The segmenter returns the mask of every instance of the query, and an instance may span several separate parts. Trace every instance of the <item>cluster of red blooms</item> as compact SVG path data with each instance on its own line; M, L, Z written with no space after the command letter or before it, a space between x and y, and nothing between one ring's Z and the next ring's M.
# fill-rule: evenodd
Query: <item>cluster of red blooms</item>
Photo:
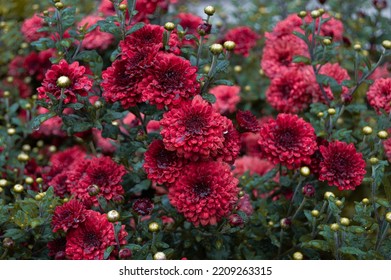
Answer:
M267 77L271 78L271 83L266 93L266 98L270 105L280 112L289 113L297 113L301 112L314 102L326 102L326 95L329 100L334 100L333 93L328 85L324 87L324 92L323 94L316 80L315 74L311 66L300 63L293 63L294 56L301 56L310 57L309 51L307 46L303 40L292 33L295 32L305 33L300 27L305 23L309 23L313 20L309 14L303 19L294 14L277 24L271 33L266 32L265 36L266 40L261 63L262 68ZM335 41L342 41L343 27L341 21L332 18L321 24L320 31L320 36L329 36ZM319 74L329 76L336 80L339 85L345 80L349 80L349 76L346 70L342 68L338 64L327 63L320 69ZM326 12L321 18L330 18ZM347 88L343 87L342 95L347 92ZM316 20L316 26L319 25L319 17Z

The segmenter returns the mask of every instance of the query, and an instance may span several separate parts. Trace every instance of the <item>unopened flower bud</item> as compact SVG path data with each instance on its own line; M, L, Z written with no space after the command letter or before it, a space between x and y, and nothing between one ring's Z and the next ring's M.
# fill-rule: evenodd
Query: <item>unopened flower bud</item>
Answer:
M119 253L119 258L122 259L127 259L131 258L132 254L132 251L128 248L124 248L120 250Z
M13 186L13 189L15 193L22 193L24 191L24 187L20 184L17 184Z
M305 11L300 11L298 14L299 17L301 18L305 18L307 16L307 12Z
M95 196L99 194L100 190L100 189L97 185L93 184L94 185L89 185L91 186L87 187L87 191L90 196Z
M368 135L372 134L373 130L370 126L367 126L363 127L362 131L364 135Z
M164 26L165 29L170 32L174 30L175 28L175 24L172 22L166 22Z
M107 218L109 222L116 222L120 219L120 215L116 210L112 210L107 213Z
M208 15L209 16L213 16L215 12L215 8L212 6L208 6L204 8L204 13Z
M127 10L127 5L125 4L120 4L119 6L119 10L124 12L125 11Z
M331 192L325 192L324 197L324 199L329 200L331 196L332 197L335 198L335 195Z
M391 49L391 40L385 40L382 42L382 46L386 49Z
M302 192L304 196L310 198L315 196L315 188L314 186L310 184L306 184L302 189Z
M337 232L339 229L340 228L338 224L337 223L333 223L330 227L332 231Z
M329 115L335 115L336 114L336 110L333 108L329 108L327 111Z
M158 252L154 254L153 259L156 260L166 260L166 255L162 252Z
M12 238L7 237L3 239L3 247L9 249L13 248L14 244L14 242Z
M200 36L204 36L210 34L211 32L212 25L204 22L204 23L199 24L197 28L197 31Z
M229 222L231 226L235 227L239 227L243 226L244 222L241 216L237 214L233 214L229 216Z
M232 51L234 50L236 46L235 42L231 41L225 41L223 45L224 45L224 48L228 51Z
M311 16L314 20L315 19L321 16L321 12L320 14L319 10L314 10L312 11L311 12Z
M70 86L71 84L71 79L70 81L69 77L65 76L61 76L57 79L57 83L56 81L58 87L62 88L66 88Z
M286 229L288 229L290 227L292 223L290 219L288 218L284 218L280 220L280 224L281 228Z
M379 159L376 157L371 157L370 160L369 160L372 165L375 165L379 163Z
M387 212L385 216L387 222L390 223L391 223L391 212Z
M305 177L308 177L309 176L311 172L310 173L310 168L306 166L304 166L300 168L300 174Z
M293 255L293 259L296 260L303 260L303 254L300 252L295 252Z
M383 140L388 138L388 132L384 130L380 131L379 131L377 135L380 139L384 139Z
M318 217L320 213L318 210L315 209L311 211L311 215L314 217Z
M61 2L57 2L56 4L55 2L55 7L59 10L60 10L64 8L64 4Z
M332 43L332 41L330 39L326 38L324 39L323 40L323 44L327 46L331 45Z
M223 50L223 46L220 44L213 44L210 46L210 50L213 55L217 55L221 54Z
M156 222L151 222L148 226L148 230L151 232L155 232L159 231L160 227L158 223Z
M340 220L341 225L345 226L349 226L350 222L350 220L348 218L344 217L343 216Z
M353 49L356 51L361 51L362 47L361 44L357 43L353 45Z
M368 198L363 198L362 201L363 204L368 205L370 202Z

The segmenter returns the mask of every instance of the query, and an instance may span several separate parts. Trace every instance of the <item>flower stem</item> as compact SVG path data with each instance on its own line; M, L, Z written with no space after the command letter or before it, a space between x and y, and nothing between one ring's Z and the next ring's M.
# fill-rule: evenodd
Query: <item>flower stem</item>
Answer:
M300 205L292 217L291 221L292 220L293 221L299 213L300 213L304 206L306 202L307 198L305 197L304 197Z
M199 62L202 50L204 36L200 36L198 48L197 54L196 65L197 69L199 66Z

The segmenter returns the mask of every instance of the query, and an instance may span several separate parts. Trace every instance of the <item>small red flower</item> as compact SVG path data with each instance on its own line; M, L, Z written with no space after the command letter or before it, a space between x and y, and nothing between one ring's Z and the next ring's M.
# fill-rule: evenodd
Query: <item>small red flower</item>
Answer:
M77 61L72 63L73 64L68 64L65 60L61 60L58 64L52 65L52 67L46 72L45 77L42 83L42 86L37 89L39 99L44 99L48 101L50 100L47 95L48 93L54 96L58 99L60 99L62 90L65 97L64 104L73 103L77 101L77 95L83 96L87 96L88 92L91 88L93 83L91 79L87 77L85 73L87 69L83 66L79 66L79 64ZM62 80L69 81L68 85L59 86L59 81Z
M329 142L328 146L320 146L320 151L323 157L323 160L320 164L319 180L323 181L327 181L330 186L336 186L340 190L353 190L360 185L366 173L365 169L366 165L364 160L362 154L357 152L354 145L339 141Z
M125 175L126 171L124 167L116 163L109 157L102 157L98 158L94 157L95 158L86 159L79 161L68 174L68 185L69 190L74 197L81 200L88 208L92 205L98 206L98 202L97 197L102 196L108 201L117 195L124 195L124 190L121 185L123 175ZM100 192L98 196L89 196L88 187L92 185L98 185Z
M142 216L146 216L150 215L153 210L154 206L153 202L148 198L139 198L141 199L137 199L133 204L132 208L137 214Z
M105 32L101 31L99 26L98 25L95 29L90 32L86 34L82 42L82 44L83 48L88 49L97 49L102 51L107 49L114 41L114 37L112 34ZM104 20L104 18L102 17L97 16L93 15L90 15L82 19L78 25L87 29L98 22L100 20Z
M176 208L178 212L183 214L187 220L196 226L216 225L223 217L227 217L230 213L237 199L238 191L238 180L232 176L229 166L225 163L213 162L200 162L187 165L184 169L181 177L169 188L169 195L170 203Z
M251 132L255 133L260 131L260 125L256 117L249 111L243 111L239 110L236 114L236 119L239 127L242 132Z
M56 207L54 214L52 218L52 222L53 232L57 232L59 230L66 232L72 228L77 228L80 223L84 222L86 218L85 213L86 209L82 203L74 199L66 203L61 206Z
M337 63L333 64L329 63L325 63L327 64L323 65L319 72L319 74L328 76L336 80L336 81L340 86L344 80L349 80L350 78L346 70L343 68ZM319 88L317 91L314 91L313 102L325 102L325 99ZM330 101L334 99L333 93L330 87L331 86L323 86L325 92ZM348 88L344 86L343 85L341 94L347 94L348 92Z
M265 46L263 50L263 54L261 62L261 67L267 77L272 78L276 77L293 67L297 67L301 65L293 62L293 58L298 55L305 56L309 57L308 49L306 44L299 38L292 34L283 36L279 38L277 38L270 33L265 34L266 39Z
M38 53L32 52L25 58L23 65L27 75L34 77L37 81L41 81L44 79L46 71L50 68L52 64L50 60L50 58L54 57L55 55L55 50L53 49L47 49L49 50L45 50Z
M36 14L30 18L24 20L24 21L21 28L21 32L23 35L26 41L29 43L36 41L43 37L47 37L49 33L45 32L38 32L38 30L44 27L44 19L38 15Z
M289 113L297 113L302 111L308 107L317 88L312 69L308 67L298 68L291 67L286 71L281 73L281 75L274 78L266 92L266 98L270 105L280 112Z
M185 160L183 158L179 158L175 152L176 151L169 151L165 149L164 144L162 140L154 140L150 145L145 155L145 159L143 167L148 176L149 179L159 184L172 183L180 176L182 168L185 164Z
M225 140L224 135L225 128L224 125L224 118L214 110L210 104L203 100L201 96L197 95L193 100L183 103L180 107L172 109L164 114L160 124L162 127L161 133L165 147L170 151L175 151L181 157L195 161L208 158L222 148Z
M163 50L163 41L164 27L158 25L146 24L145 26L127 36L124 41L120 41L120 47L122 52L135 51L142 49L146 47L156 47L160 50ZM176 34L172 32L168 41L169 51L175 54L180 54L180 43Z
M76 260L103 260L106 249L110 246L117 246L116 236L115 238L113 224L108 221L106 215L90 210L86 210L86 220L76 228L69 231L66 236L67 243L66 244L66 255L69 259ZM123 245L126 244L126 239L127 233L122 225L117 237L119 245ZM115 255L114 253L108 258L113 259Z
M210 93L216 96L216 101L213 105L214 108L221 114L223 114L232 113L236 111L236 106L240 101L240 87L238 86L231 86L219 85L221 86L217 86L210 89Z
M143 101L148 101L152 104L156 104L159 109L161 109L165 106L171 106L179 104L181 101L186 100L198 94L200 85L196 78L197 76L197 68L191 65L189 61L174 55L173 54L159 53L156 58L155 63L145 74L143 79L138 86L138 90L143 93Z
M371 85L367 93L367 98L369 102L370 105L375 109L378 114L381 114L381 110L383 110L387 113L391 113L391 78L379 78Z
M296 115L286 114L279 114L276 120L270 120L261 127L259 143L263 157L267 158L271 163L277 164L279 163L291 169L297 168L304 164L309 164L311 161L310 157L315 151L317 147L315 131L311 124L306 122L301 118Z
M266 160L260 158L256 156L248 156L246 155L237 159L236 160L234 165L236 169L232 170L236 177L241 177L245 172L249 171L249 175L257 174L261 176L265 174L274 168L275 165Z
M245 57L249 55L250 50L254 48L255 47L260 36L249 27L244 26L240 26L229 30L225 36L225 41L231 41L235 42L236 46L234 50L234 54L239 54Z

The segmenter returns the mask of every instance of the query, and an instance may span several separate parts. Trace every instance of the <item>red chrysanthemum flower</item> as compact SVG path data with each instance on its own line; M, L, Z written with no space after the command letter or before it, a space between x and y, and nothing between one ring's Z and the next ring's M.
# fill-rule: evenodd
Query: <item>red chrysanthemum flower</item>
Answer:
M328 146L328 141L320 137L317 137L317 142L318 148L314 153L311 157L311 163L308 165L310 169L312 174L319 175L320 169L321 169L320 164L323 160L323 157L320 151L319 147L322 146Z
M56 260L61 260L65 259L66 255L65 253L66 243L66 239L64 238L60 238L52 241L49 241L47 244L49 251L48 255Z
M38 32L38 30L44 27L44 19L36 14L30 18L24 20L24 21L21 27L21 32L23 35L26 41L29 43L36 41L43 37L47 37L49 33L45 32Z
M106 32L101 31L99 26L97 26L94 30L86 34L82 42L82 44L83 48L88 49L97 49L102 51L107 49L113 42L115 37L111 34ZM99 20L103 20L104 18L97 16L93 15L89 15L80 21L79 26L84 27L87 29L98 22Z
M227 164L218 162L201 162L199 163L193 163L185 167L181 177L170 187L168 196L171 204L176 208L178 212L183 214L185 218L196 226L216 225L222 218L228 216L237 200L238 188L238 180L232 176L230 168Z
M175 152L176 151L169 151L165 149L164 144L162 140L154 140L150 145L148 149L145 153L145 159L143 167L149 179L159 184L172 183L180 176L182 168L185 164L184 158L179 158Z
M218 150L222 148L225 140L224 136L225 126L224 128L225 121L223 117L214 110L210 104L203 100L201 96L197 95L193 100L182 104L180 107L172 109L164 114L160 124L162 127L161 133L165 147L170 151L176 151L179 156L195 161L208 158Z
M251 203L250 196L247 194L246 194L240 198L237 204L236 209L238 211L244 212L247 216L251 216L253 214L254 210Z
M367 93L367 98L370 105L375 109L378 114L381 114L381 110L383 110L388 113L390 113L391 111L391 78L382 78L375 80L375 81L370 87Z
M87 96L88 92L91 88L93 83L92 80L85 75L86 69L84 66L79 66L79 63L77 61L70 64L67 63L66 60L61 60L58 64L54 65L46 72L45 77L42 83L42 86L37 89L39 98L42 99L50 100L46 93L50 93L58 99L60 99L61 95L61 91L62 89L65 96L64 104L73 103L77 101L77 95L83 96ZM58 86L60 81L64 82L68 82L69 85L62 85L62 87Z
M297 115L285 114L279 114L276 120L271 120L262 126L260 132L260 138L258 142L260 144L263 157L267 158L269 161L275 164L279 163L291 169L297 168L304 164L309 164L311 161L310 157L315 151L317 147L315 131L311 124L298 117Z
M9 62L8 67L8 75L14 77L24 77L26 73L25 72L24 65L26 57L19 55L17 55ZM33 52L31 53L35 54L37 53Z
M119 101L124 109L134 106L142 101L142 93L138 88L138 84L144 77L146 69L151 66L158 50L155 46L151 48L145 48L133 51L128 51L123 55L122 59L114 61L111 67L107 68L102 74L103 81L102 81L101 85L104 91L103 96L107 102L112 103Z
M249 111L243 111L239 110L236 114L236 120L241 131L244 132L251 132L255 133L260 131L260 125L256 117Z
M235 168L233 172L236 177L241 177L244 173L249 172L249 175L257 174L261 176L265 174L274 168L275 165L268 161L264 159L262 159L256 156L249 156L245 155L237 159L236 160L234 164Z
M225 36L225 41L231 41L235 42L236 46L233 53L242 55L246 58L249 54L250 50L254 48L255 47L260 36L249 27L245 26L240 26L229 30Z
M116 141L111 139L112 138L106 138L102 137L102 131L95 128L93 128L92 131L92 135L96 148L104 154L111 154L115 152L116 148Z
M391 64L387 63L385 64L376 68L373 73L369 76L369 79L376 80L380 78L391 78L391 72L390 74L389 69L391 65Z
M240 101L240 87L238 86L231 86L219 85L221 86L217 86L210 89L210 93L216 96L216 101L213 105L216 111L217 111L221 114L231 113L235 112L236 108L236 106Z
M270 105L280 112L289 113L297 113L302 111L308 107L317 88L312 69L308 67L303 67L301 68L291 68L286 71L281 73L281 75L274 78L266 92L266 98Z
M47 49L49 50L45 50L38 53L32 52L25 58L23 65L27 75L34 77L37 81L41 81L44 79L46 71L51 68L52 62L51 64L50 58L54 57L56 53L54 49Z
M320 164L320 168L319 181L327 181L330 186L336 186L340 190L353 190L360 185L366 173L366 164L361 153L358 153L354 145L339 141L329 142L328 146L320 146L320 151L323 157L323 160Z
M53 232L57 232L59 230L66 232L72 228L77 228L80 223L84 222L86 218L85 215L86 210L83 204L77 200L73 199L66 203L61 206L56 207L54 214L52 218L52 224Z
M80 199L88 208L92 205L98 206L98 201L97 197L101 196L109 201L115 196L124 194L124 190L121 185L123 175L125 175L126 171L124 167L116 163L109 157L105 156L105 157L96 158L96 157L79 161L68 174L68 179L69 189L71 193L75 198ZM88 192L88 187L92 185L97 185L101 191L98 196L90 196Z
M158 25L146 24L145 26L127 36L124 41L120 41L120 47L122 52L135 51L142 49L146 47L156 47L160 50L163 50L163 41L164 27ZM175 54L180 54L180 43L178 37L176 33L172 32L168 41L169 51Z
M138 84L138 90L143 94L143 101L148 101L152 104L156 104L160 110L166 106L178 105L181 101L186 100L195 95L198 94L200 85L196 78L197 76L197 68L191 65L189 61L172 54L163 53L159 53L156 58L156 62L145 74L145 78Z
M288 15L288 17L283 20L279 21L273 29L271 34L277 39L283 36L288 35L292 35L293 31L301 32L302 34L303 30L299 27L303 24L303 20L296 14L290 14L292 15Z
M383 146L385 154L389 162L391 162L391 138L386 139L388 140L383 141ZM387 132L390 134L391 134L391 129Z
M308 49L305 43L299 38L294 35L286 35L276 39L273 35L269 33L265 33L266 40L265 45L261 62L261 67L268 78L273 78L288 70L293 67L299 66L302 64L294 63L293 58L298 55L305 56L309 57Z
M103 260L104 254L108 246L116 246L117 242L115 237L113 224L108 221L106 215L90 210L86 210L86 220L76 228L69 231L66 237L67 242L66 245L66 254L69 259L76 260ZM126 244L126 239L127 233L124 229L125 225L122 225L117 237L120 246ZM108 259L114 259L113 253Z
M191 13L179 13L178 15L179 23L183 28L183 29L187 30L187 34L192 34L198 37L199 37L197 30L198 26L203 23L203 22L202 18ZM187 44L195 45L195 44L194 40L187 40L184 38L182 42L182 43Z
M149 215L152 213L154 206L153 202L148 198L139 198L141 199L137 199L133 204L132 208L138 215L145 216Z
M28 98L32 95L32 87L28 84L22 79L20 78L14 77L12 81L10 82L6 80L2 82L4 86L3 89L13 89L11 90L17 89L18 91L19 96L23 99Z
M55 195L56 195L62 198L69 194L68 185L67 181L68 179L69 170L72 170L74 165L78 162L76 161L85 158L85 153L80 147L76 146L75 147L69 148L63 151L53 154L50 159L51 167L46 168L46 172L42 174L42 178L44 179L45 189L51 186L54 188Z
M222 148L217 150L216 154L212 153L212 158L218 161L223 161L228 163L232 165L240 152L240 134L233 125L232 121L225 117L223 117L224 121L223 125L224 129L223 133L224 137L224 140Z
M336 81L340 86L344 80L349 80L350 78L347 71L343 68L337 63L333 64L329 63L325 63L327 64L323 65L319 72L319 74L328 76L336 80ZM325 99L319 88L318 90L314 91L313 100L313 102L325 102ZM330 101L334 99L333 93L330 87L331 86L323 86L325 92ZM348 92L348 88L344 86L343 85L341 94L345 94Z

